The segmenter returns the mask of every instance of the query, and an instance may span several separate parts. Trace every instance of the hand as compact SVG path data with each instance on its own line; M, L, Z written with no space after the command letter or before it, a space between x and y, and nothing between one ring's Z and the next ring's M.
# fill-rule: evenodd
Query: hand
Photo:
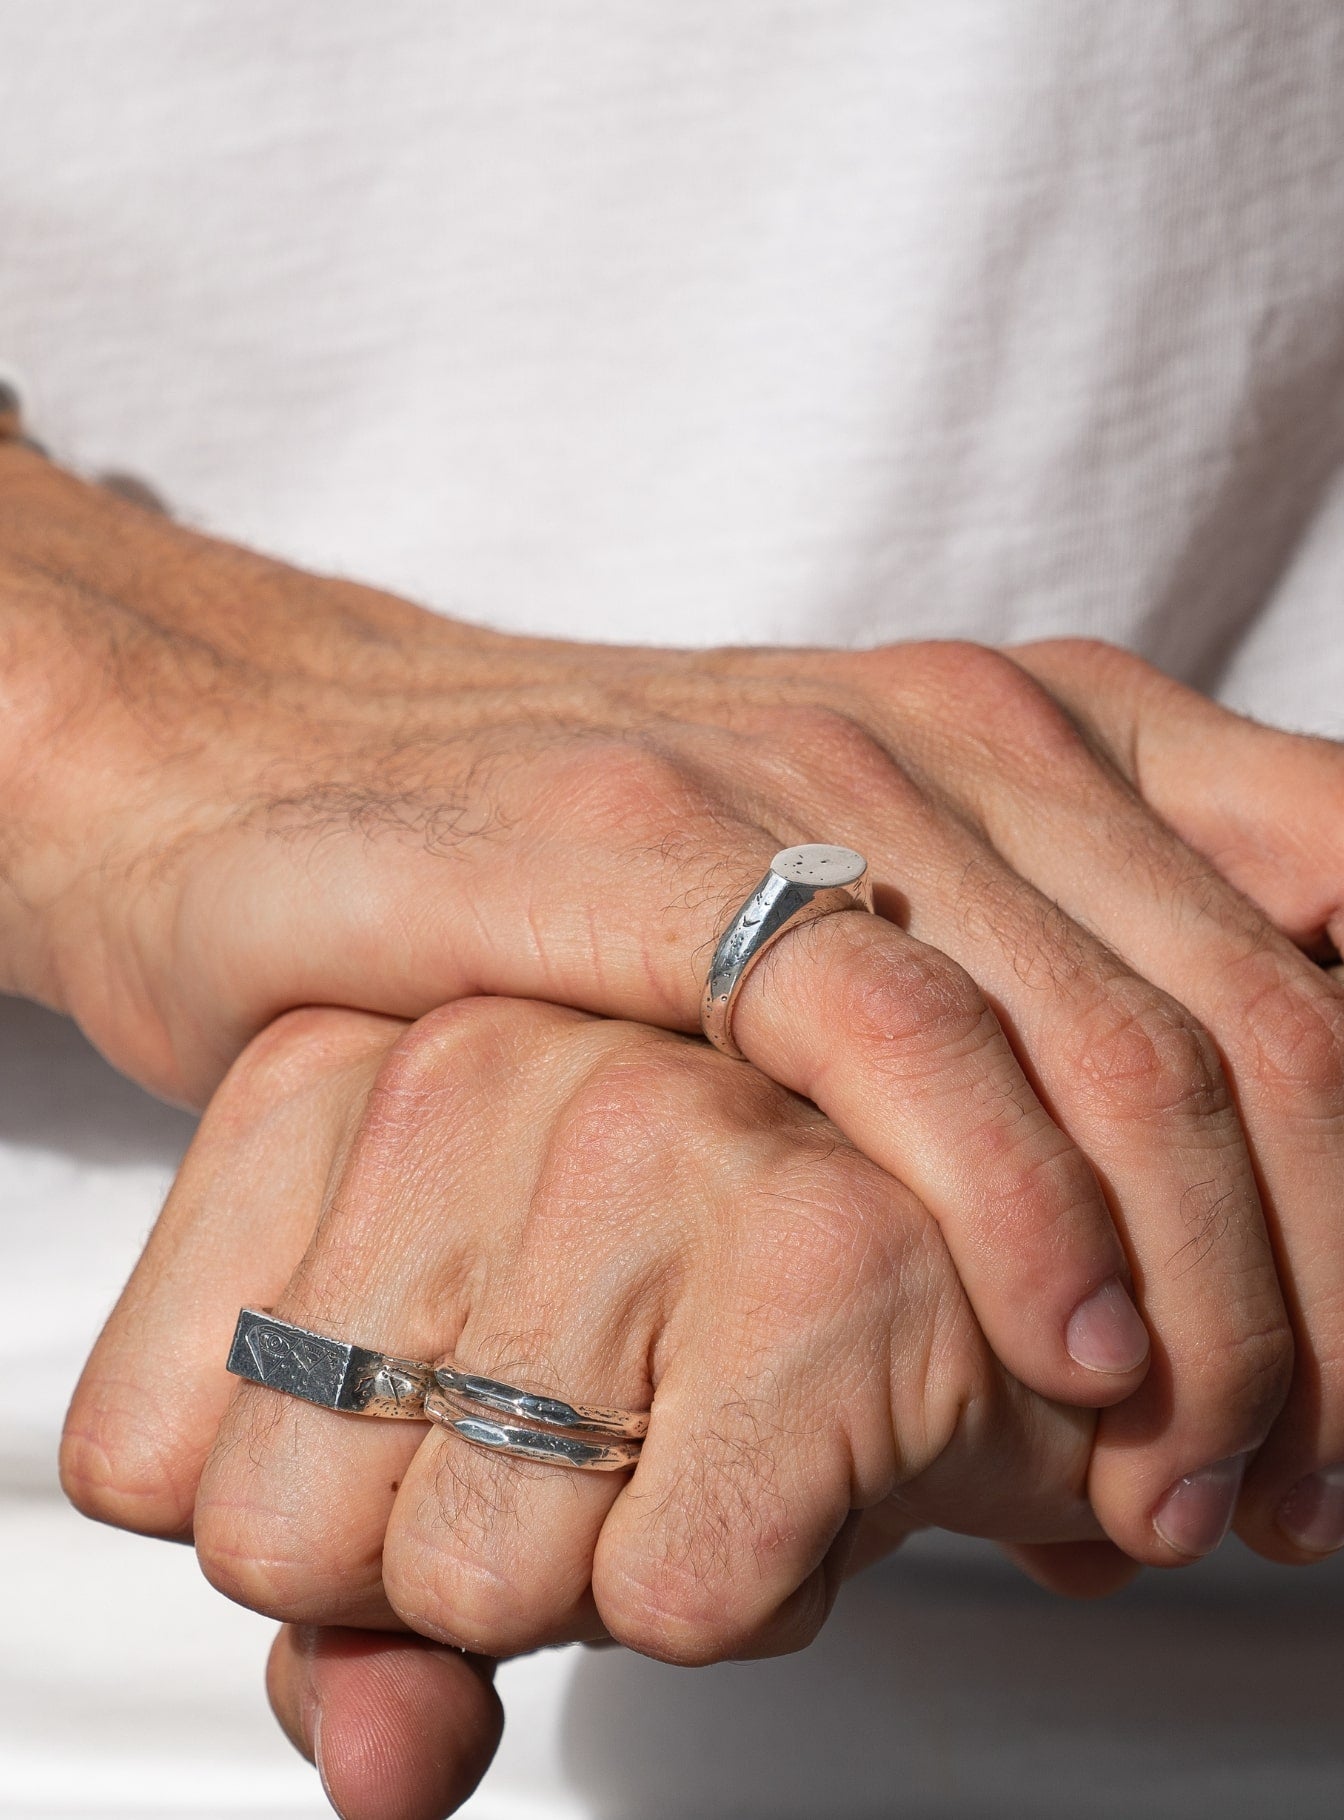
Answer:
M360 1013L297 1012L258 1039L233 1070L208 1112L145 1255L90 1361L70 1413L62 1464L69 1493L86 1512L148 1533L194 1537L208 1577L245 1604L306 1624L412 1628L491 1656L604 1631L657 1655L688 1662L797 1647L817 1630L843 1571L930 1520L1027 1541L1098 1536L1083 1493L1094 1417L1043 1403L1007 1378L979 1334L935 1223L801 1100L695 1042L537 1004L476 1000L449 1006L409 1030ZM221 1365L241 1302L420 1357L444 1355L582 1399L655 1406L650 1435L634 1477L573 1474L481 1453L446 1430L344 1417L228 1378ZM487 1756L497 1716L476 1674L453 1658L384 1640L297 1643L289 1634L273 1658L272 1693L293 1737L311 1751L320 1707L327 1773L349 1814L362 1813L361 1779L421 1778L440 1762L458 1799ZM849 1512L868 1507L857 1538Z
M72 1404L61 1456L65 1485L81 1509L151 1534L193 1537L209 1577L243 1602L294 1622L396 1625L490 1656L604 1634L665 1658L690 1661L795 1648L819 1627L853 1542L849 1512L864 1510L882 1543L929 1522L1026 1543L1099 1539L1085 1489L1096 1417L1042 1401L1006 1374L980 1334L936 1223L807 1103L697 1042L532 1001L458 1000L409 1027L367 1014L313 1010L289 1015L251 1044L212 1102L145 1252L91 1357ZM440 1359L592 1403L656 1409L635 1475L568 1473L479 1451L445 1428L344 1417L226 1375L222 1364L241 1304L413 1358Z
M1121 1405L1104 1424L1091 1493L1108 1527L1137 1558L1173 1563L1207 1548L1252 1450L1244 1533L1275 1559L1312 1559L1344 1534L1344 1495L1309 1475L1344 1462L1344 1256L1332 1241L1344 1143L1344 1002L1299 948L1341 937L1340 750L1247 725L1114 651L1058 644L1008 656L962 645L894 647L869 653L605 651L473 632L362 588L315 579L156 521L12 449L0 451L0 532L10 626L6 951L14 985L69 1010L119 1064L157 1089L200 1101L253 1031L296 1002L348 1002L407 1016L463 992L509 992L692 1030L711 936L780 844L824 835L867 852L889 919L832 918L780 945L747 983L734 1030L756 1065L823 1108L858 1148L913 1189L939 1222L985 1332L1011 1370L1046 1396ZM1143 1392L1124 1402L1144 1368L1125 1283L1135 1286L1155 1344ZM1121 1522L1135 1471L1145 1482L1146 1511ZM1301 1357L1287 1405L1291 1315Z

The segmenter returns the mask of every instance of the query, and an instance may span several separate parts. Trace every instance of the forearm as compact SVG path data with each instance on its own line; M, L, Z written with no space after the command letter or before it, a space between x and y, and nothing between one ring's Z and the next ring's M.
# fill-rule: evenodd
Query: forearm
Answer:
M498 686L507 639L447 620L375 590L311 576L188 529L63 471L14 439L0 439L0 989L73 1013L97 1036L162 1022L164 987L143 945L167 940L174 855L273 796L310 789L316 776L337 789L373 720L395 729L423 679L452 677L451 698L436 701L436 720L447 739L468 720L473 690ZM114 1039L109 1045L123 1067L136 1064ZM166 907L152 935L156 896Z

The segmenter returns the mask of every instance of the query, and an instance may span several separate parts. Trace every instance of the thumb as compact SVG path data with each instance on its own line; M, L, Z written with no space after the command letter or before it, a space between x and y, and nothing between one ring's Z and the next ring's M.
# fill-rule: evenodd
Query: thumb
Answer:
M1344 743L1266 727L1219 705L1127 652L1091 641L1057 640L1018 648L1011 653L1101 745L1154 811L1297 944L1320 959L1344 951Z
M490 1682L493 1663L412 1637L346 1629L285 1626L276 1637L267 1667L267 1687L273 1711L294 1746L317 1764L325 1792L342 1820L443 1820L472 1794L496 1750L504 1721L500 1702Z

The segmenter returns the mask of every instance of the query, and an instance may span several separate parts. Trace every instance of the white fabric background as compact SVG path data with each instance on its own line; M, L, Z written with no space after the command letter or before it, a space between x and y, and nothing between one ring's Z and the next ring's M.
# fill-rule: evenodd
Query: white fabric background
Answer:
M3 0L0 4L0 360L22 376L38 427L65 460L145 477L189 520L321 568L355 574L502 627L675 643L1089 632L1125 642L1279 721L1340 732L1344 694L1344 12L1329 0L1172 0L778 4L573 0L552 4L262 0ZM1329 1812L1344 1800L1338 1657L1344 1566L1291 1575L1226 1554L1095 1609L1053 1604L969 1544L929 1543L851 1589L823 1643L794 1661L684 1675L616 1655L544 1657L503 1671L514 1726L473 1812L483 1815L1157 1816ZM266 1627L209 1594L186 1553L95 1530L59 1506L51 1450L76 1363L134 1256L189 1127L109 1074L56 1019L8 1004L0 1017L0 1369L22 1392L0 1408L0 1815L189 1815L210 1820L323 1812L311 1775L269 1729L258 1678Z

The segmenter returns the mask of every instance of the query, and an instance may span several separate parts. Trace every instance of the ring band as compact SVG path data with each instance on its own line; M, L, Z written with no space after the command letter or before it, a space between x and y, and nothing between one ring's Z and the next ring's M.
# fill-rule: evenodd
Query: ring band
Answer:
M872 888L863 856L845 847L813 844L788 848L776 854L767 872L720 939L709 970L701 1010L701 1031L722 1053L741 1060L743 1054L732 1038L732 1020L736 1001L746 977L765 952L787 932L826 915L844 911L873 911Z
M648 1413L569 1403L553 1398L537 1395L489 1378L463 1372L450 1364L435 1369L433 1390L450 1400L485 1408L542 1427L634 1440L643 1439L650 1423Z
M516 1457L580 1470L599 1471L625 1470L637 1464L643 1444L637 1441L587 1442L574 1436L493 1421L471 1416L444 1417L440 1415L432 1392L426 1402L426 1414L474 1445Z
M390 1419L425 1420L425 1397L433 1382L432 1366L389 1355L308 1330L246 1307L239 1316L226 1366L232 1374L328 1409Z
M447 1364L436 1369L424 1402L425 1417L453 1430L469 1443L509 1455L582 1470L621 1471L637 1464L649 1422L649 1413L572 1403L527 1391ZM485 1409L512 1420L499 1420L479 1413Z

